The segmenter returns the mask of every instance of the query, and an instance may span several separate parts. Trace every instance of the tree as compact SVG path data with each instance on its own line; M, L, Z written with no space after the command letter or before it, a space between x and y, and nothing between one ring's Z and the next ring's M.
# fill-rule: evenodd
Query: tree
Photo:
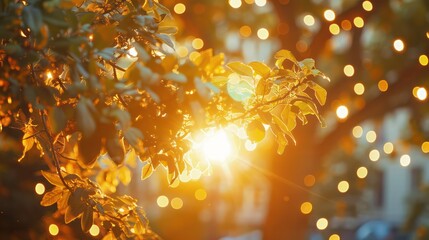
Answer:
M145 163L141 177L146 180L156 168L165 167L170 185L178 180L179 175L188 174L202 159L189 159L187 153L192 150L193 136L202 130L225 127L232 124L245 126L248 139L254 142L262 141L266 133L264 124L269 126L278 143L277 152L281 155L289 141L296 141L292 131L297 126L297 119L306 124L308 115L314 115L323 123L317 105L326 104L326 90L314 81L315 77L328 78L315 67L314 60L307 58L299 62L290 51L280 50L275 55L275 67L271 68L261 62L231 62L225 65L224 54L213 55L212 50L205 50L190 60L182 61L173 54L174 44L169 35L177 30L163 21L169 16L169 10L156 1L52 1L2 1L0 7L0 62L2 69L0 76L1 128L20 128L24 133L22 137L23 154L17 161L26 161L26 155L34 146L38 149L50 171L42 171L42 175L55 187L44 194L40 205L47 206L57 204L58 212L64 215L66 224L79 218L83 232L87 232L95 224L103 227L104 238L159 238L150 229L144 211L131 196L114 194L117 181L130 182L129 170L137 158ZM227 132L231 136L237 133Z

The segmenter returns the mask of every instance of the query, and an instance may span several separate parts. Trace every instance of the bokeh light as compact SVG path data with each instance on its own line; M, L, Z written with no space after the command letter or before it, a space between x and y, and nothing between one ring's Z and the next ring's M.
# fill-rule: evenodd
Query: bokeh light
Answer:
M240 28L239 33L240 31L241 36L245 37L249 37L252 33L252 31L250 27L246 25L245 25L241 27Z
M365 90L365 86L361 83L356 83L354 86L354 91L357 95L361 95L364 94Z
M373 4L369 1L367 0L363 2L362 5L362 6L365 11L369 11L373 10Z
M362 166L363 167L359 167L356 172L356 175L359 177L357 178L361 178L362 179L366 177L368 173L368 169L367 168Z
M328 9L324 11L324 17L327 21L331 21L335 20L336 16L335 12L333 11L334 10Z
M358 28L363 28L364 26L364 22L363 18L359 17L355 17L353 20L353 24Z
M266 40L269 36L269 31L265 28L260 28L259 30L258 28L257 34L258 38L260 38L262 40Z
M182 208L183 206L183 200L180 198L178 197L176 197L172 199L170 203L172 208L177 210Z
M330 25L329 28L330 33L334 35L338 35L340 32L340 28L338 24L333 23L333 24Z
M416 91L415 97L421 101L422 101L426 100L427 96L427 90L423 87L418 87L418 89Z
M168 197L167 197L163 195L162 195L158 197L157 200L157 205L162 208L164 208L168 206L169 202L169 201Z
M305 15L303 19L305 25L309 26L313 26L315 24L315 20L313 16L311 15Z
M366 140L370 143L372 143L376 141L377 135L375 132L376 131L371 131L373 130L369 131L368 131L366 135Z
M59 227L55 224L50 224L48 229L50 234L53 236L54 236L58 235L59 231Z
M337 187L339 192L344 193L348 191L349 189L349 184L348 182L344 180L344 181L339 182Z
M428 57L426 56L428 55L423 55L425 54L419 56L419 63L423 66L427 66L429 61Z
M352 131L353 136L356 138L360 138L363 134L363 128L360 126L355 126Z
M425 153L429 153L429 142L427 141L426 141L422 143L421 148L422 152Z
M347 118L347 117L349 113L348 108L346 106L342 105L338 107L336 111L337 116L339 119L343 119Z
M40 195L44 194L45 190L45 186L41 183L37 183L35 186L35 192L39 195Z
M345 66L343 70L345 75L349 77L352 77L354 75L355 71L353 66L349 64Z
M236 9L241 7L242 3L242 1L240 0L229 0L229 4L231 7Z
M186 6L182 3L177 3L174 7L174 12L177 14L183 14L186 10Z
M307 214L311 213L313 207L311 203L309 202L304 202L303 204L302 202L300 209L303 214Z
M192 47L197 50L198 50L202 49L204 45L204 41L200 38L195 38L192 42Z
M380 157L380 152L376 149L374 149L370 151L369 155L369 159L372 161L378 161Z
M339 235L337 234L332 234L329 238L328 240L340 240L341 239Z
M201 143L201 149L206 159L210 160L213 164L215 162L220 163L224 163L228 160L230 160L233 148L232 143L223 129L217 130L212 130L206 133Z
M393 45L394 49L399 52L402 52L404 50L405 46L404 42L400 39L396 39L395 41L394 39Z
M411 162L411 157L407 154L405 154L401 156L400 159L400 164L404 167L405 167L409 166Z
M207 197L207 193L204 189L200 188L201 189L197 189L195 192L195 194L194 194L196 199L200 201L202 201L206 199Z
M386 154L390 154L394 151L394 147L393 143L389 142L386 142L383 146L383 150Z
M255 0L255 4L260 7L262 7L266 5L267 1L265 0Z
M99 235L100 233L100 229L97 225L93 224L89 230L90 235L95 237Z
M378 83L378 87L381 92L386 92L388 90L388 86L389 86L387 81L385 80L380 80Z
M327 228L328 226L328 220L325 218L319 218L316 223L316 225L319 230L323 230Z
M316 181L316 179L314 175L308 174L310 175L306 175L304 178L304 185L308 187L310 187L314 186L314 185Z

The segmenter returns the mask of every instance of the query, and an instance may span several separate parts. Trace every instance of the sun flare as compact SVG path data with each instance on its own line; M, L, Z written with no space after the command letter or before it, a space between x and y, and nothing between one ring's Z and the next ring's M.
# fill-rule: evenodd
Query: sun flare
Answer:
M206 133L201 142L200 148L204 157L208 160L213 163L225 163L230 160L233 150L232 142L223 129L217 130L212 130Z

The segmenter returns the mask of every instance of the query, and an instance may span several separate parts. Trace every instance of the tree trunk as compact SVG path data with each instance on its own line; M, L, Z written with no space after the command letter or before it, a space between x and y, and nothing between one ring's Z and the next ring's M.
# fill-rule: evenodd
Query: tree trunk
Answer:
M290 144L286 149L282 156L272 156L271 172L276 176L270 178L271 184L271 194L268 213L265 224L263 234L265 240L277 240L289 239L300 240L305 239L308 234L308 216L301 213L300 208L301 204L309 199L308 187L304 187L304 177L310 174L314 175L319 161L314 161L315 155L313 150L316 143L314 131L318 124L314 123L309 125L298 127L294 132L297 141L297 145Z

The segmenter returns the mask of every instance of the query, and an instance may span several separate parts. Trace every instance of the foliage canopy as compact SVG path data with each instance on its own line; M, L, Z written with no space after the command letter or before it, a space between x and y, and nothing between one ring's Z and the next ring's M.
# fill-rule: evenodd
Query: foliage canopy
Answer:
M1 1L0 6L0 66L0 118L2 127L17 126L23 130L23 155L18 161L25 161L25 153L36 146L52 171L42 171L43 176L56 187L45 194L41 202L44 207L57 203L58 211L64 214L66 223L80 218L82 230L87 232L96 219L105 228L106 238L158 238L149 228L145 213L133 197L113 195L119 182L130 183L130 168L136 168L136 158L145 163L142 169L142 179L149 177L153 171L161 166L167 170L169 183L178 182L178 177L199 166L198 160L191 157L193 137L195 133L208 129L235 125L245 127L249 141L258 142L265 138L267 125L278 143L278 153L282 154L289 141L296 142L292 132L298 121L306 125L308 115L315 115L323 125L317 106L326 102L326 90L314 81L315 77L327 78L317 69L313 59L297 60L290 51L282 50L275 54L275 66L271 68L262 62L243 63L236 61L225 64L224 54L214 55L212 50L206 50L191 59L180 59L173 54L174 42L170 35L176 32L175 27L166 25L163 21L170 13L162 4L152 0L106 1L89 0L47 1L28 1Z

